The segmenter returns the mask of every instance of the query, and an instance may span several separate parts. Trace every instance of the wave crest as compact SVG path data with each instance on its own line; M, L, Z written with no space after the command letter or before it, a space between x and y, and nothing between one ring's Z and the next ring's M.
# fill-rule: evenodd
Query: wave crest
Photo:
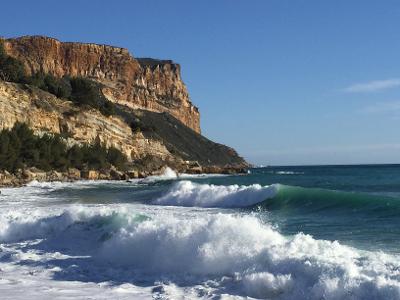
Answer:
M40 255L56 251L73 256L85 257L89 260L81 267L85 269L77 275L76 271L61 270L60 274L71 280L94 281L100 273L102 280L107 280L107 272L110 272L110 281L120 269L120 281L130 282L144 278L153 284L163 278L182 287L202 286L211 295L226 293L243 296L276 299L397 299L400 295L399 257L382 253L362 251L333 242L315 239L308 235L300 233L292 237L285 237L270 225L259 220L256 215L228 214L196 214L192 216L159 212L151 218L136 214L132 211L113 209L96 209L91 206L74 210L70 209L51 217L37 217L28 226L24 218L11 219L2 236L2 241L12 242L11 235L17 235L20 239L40 238L44 240L33 248ZM38 231L36 227L44 229Z
M258 184L247 186L232 185L224 186L194 183L190 181L181 181L174 184L170 190L163 196L153 202L153 204L173 206L218 207L234 208L247 207L253 205L275 196L279 188L279 185L262 186Z

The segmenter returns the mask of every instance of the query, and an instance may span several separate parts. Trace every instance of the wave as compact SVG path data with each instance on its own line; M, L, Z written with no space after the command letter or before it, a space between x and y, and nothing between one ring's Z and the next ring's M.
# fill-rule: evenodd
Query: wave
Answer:
M153 204L169 206L234 208L262 208L270 210L277 210L311 212L331 212L335 211L344 212L370 212L376 214L381 213L392 214L400 210L400 200L385 196L346 192L312 188L306 188L276 184L264 186L257 184L246 186L233 185L223 186L194 183L190 181L181 181L175 183L164 195L152 202Z
M25 218L8 218L8 224L3 220L0 241L9 242L41 238L30 250L25 242L24 250L31 255L43 256L49 252L78 257L73 268L64 265L64 269L56 271L58 280L95 281L101 273L101 280L112 280L117 273L119 282L149 283L164 282L176 283L176 287L200 289L208 296L227 294L260 298L281 299L400 299L399 256L362 251L333 242L318 240L301 233L286 238L270 225L261 221L254 215L230 214L202 214L181 216L161 213L150 217L119 209L95 209L87 207L74 210L70 209L50 217L37 217L29 227ZM23 264L23 257L12 256L15 262ZM40 264L36 257L35 270ZM89 261L83 265L84 258ZM46 260L43 265L48 266Z
M256 184L248 186L231 185L227 186L222 186L206 184L200 184L189 181L181 181L174 184L170 190L163 196L153 201L153 204L173 206L179 206L214 207L235 208L252 206L276 195L279 185L263 186Z
M129 181L109 180L80 180L68 182L57 181L45 182L41 182L34 180L30 182L24 187L18 188L21 189L28 188L32 188L32 191L42 190L50 192L53 191L66 189L88 189L100 186L114 187L127 187L138 184L142 180L138 179L130 179Z
M277 171L273 174L282 175L303 175L304 173L304 172L288 171Z
M271 210L276 210L295 211L300 210L303 212L323 212L356 213L372 213L377 217L380 213L392 214L400 210L400 200L395 198L390 197L383 195L374 195L365 193L347 192L314 188L307 188L283 185L280 185L279 191L275 197L259 203L258 207L265 208Z
M149 176L141 180L140 179L140 183L151 183L159 181L170 180L174 180L178 178L178 174L175 171L168 167L166 167L163 172L162 174L158 175Z
M164 181L182 179L197 179L215 177L223 177L228 176L230 175L220 174L210 174L204 173L200 174L196 174L178 173L168 167L166 167L162 174L158 175L149 176L145 178L140 180L140 183L154 183L160 181Z

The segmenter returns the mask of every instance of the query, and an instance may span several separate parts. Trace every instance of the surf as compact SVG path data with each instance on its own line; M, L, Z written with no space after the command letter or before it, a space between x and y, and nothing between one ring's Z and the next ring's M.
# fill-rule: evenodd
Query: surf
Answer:
M276 299L299 299L305 296L309 299L394 299L400 296L399 260L397 256L358 250L335 242L315 239L311 236L301 233L291 236L284 236L275 228L255 215L224 213L211 214L164 212L148 215L122 207L109 208L101 207L70 207L49 217L47 208L37 209L32 218L29 214L10 215L6 222L3 218L4 229L0 237L2 250L1 263L9 262L24 267L34 260L36 268L52 268L52 277L60 280L98 282L109 280L120 282L130 282L136 285L160 283L166 289L174 287L183 293L205 294L211 296L226 293L248 297ZM65 260L74 261L73 267L65 268ZM36 280L47 280L41 271Z
M171 188L163 195L152 202L153 204L171 206L199 207L210 208L255 208L273 210L300 211L316 212L353 211L376 213L386 213L390 214L400 210L400 201L399 199L381 195L375 195L357 192L347 192L315 188L307 188L278 184L274 184L263 186L257 184L247 185L219 185L195 183L191 181L184 180L172 184Z

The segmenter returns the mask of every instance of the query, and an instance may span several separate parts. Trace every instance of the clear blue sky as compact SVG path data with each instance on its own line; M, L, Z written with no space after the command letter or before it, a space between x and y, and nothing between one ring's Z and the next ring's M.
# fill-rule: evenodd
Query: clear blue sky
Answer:
M192 100L200 109L203 135L234 147L251 162L258 164L325 164L348 163L400 163L400 1L338 0L334 1L308 0L220 1L216 0L182 1L7 1L2 4L1 35L8 37L32 34L48 35L64 41L75 41L103 43L125 47L135 56L172 59L182 65L183 78L188 87Z

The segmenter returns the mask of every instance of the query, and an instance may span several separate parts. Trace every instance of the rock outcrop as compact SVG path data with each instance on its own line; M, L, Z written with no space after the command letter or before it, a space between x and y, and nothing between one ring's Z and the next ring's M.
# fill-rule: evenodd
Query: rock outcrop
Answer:
M66 99L62 99L31 85L7 82L0 80L0 130L12 128L16 122L26 123L38 135L46 133L60 134L65 140L68 146L89 143L99 140L107 147L115 147L126 155L131 167L129 172L121 174L116 170L110 170L105 173L92 173L88 170L81 174L80 170L72 169L61 175L56 172L47 174L35 171L18 174L0 174L8 184L33 179L56 180L61 177L68 180L81 178L94 179L119 179L134 178L146 176L166 165L170 166L179 171L196 173L205 172L227 173L244 170L249 165L234 149L211 141L200 134L199 111L191 102L186 88L180 77L180 66L170 61L164 61L147 58L134 59L126 49L103 45L74 43L64 43L52 38L33 36L2 40L6 53L23 62L28 75L38 72L49 73L57 77L70 76L80 76L88 78L99 83L105 96L115 104L116 114L108 116L93 108L77 105Z
M61 42L53 38L38 36L27 36L23 37L3 40L5 50L7 54L16 58L23 62L28 74L39 72L49 73L57 77L70 76L80 76L92 79L100 83L104 94L110 101L127 106L133 109L139 108L156 112L167 112L196 132L200 133L200 117L198 109L191 102L186 87L181 78L179 65L169 60L136 59L129 53L127 49L103 45L66 42Z
M36 134L42 134L46 132L61 134L67 141L71 145L77 143L91 143L98 139L108 147L112 146L122 151L130 160L134 160L149 156L159 157L166 160L174 158L173 156L159 140L145 138L142 132L132 132L132 129L121 118L112 116L108 117L102 115L99 111L92 109L82 108L74 106L72 102L63 100L39 89L30 86L5 82L0 80L0 130L5 129L12 128L16 122L26 123L33 129Z

